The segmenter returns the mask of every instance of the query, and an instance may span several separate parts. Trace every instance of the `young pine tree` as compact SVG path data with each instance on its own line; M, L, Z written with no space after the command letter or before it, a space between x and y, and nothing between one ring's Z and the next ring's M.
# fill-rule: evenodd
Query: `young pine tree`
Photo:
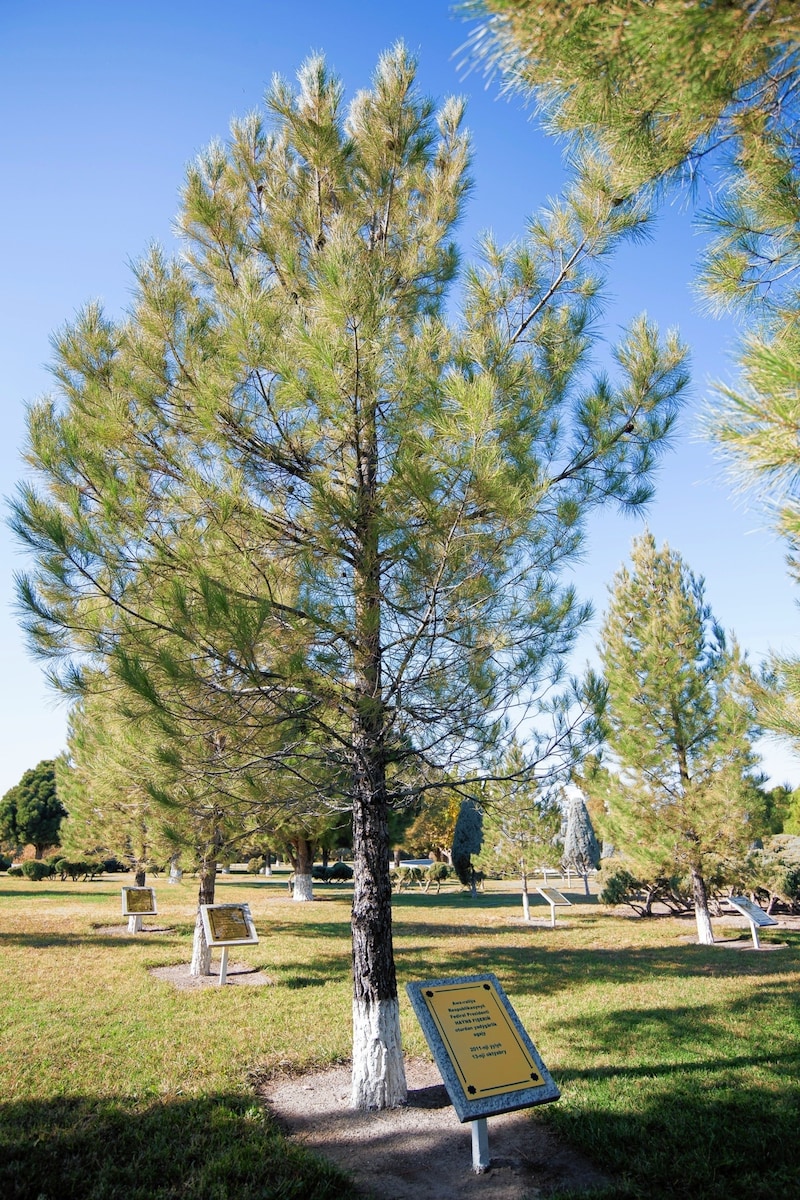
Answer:
M528 885L530 875L538 866L556 866L560 855L558 840L562 816L558 801L542 791L532 775L521 747L515 742L509 749L502 767L506 782L487 784L482 796L484 813L483 826L483 845L480 857L480 868L519 878L524 920L530 920Z
M624 566L615 577L602 630L601 655L607 686L607 742L617 771L607 777L612 835L616 846L644 878L679 875L690 880L700 943L713 943L708 907L708 880L720 883L732 878L753 835L748 825L749 772L755 761L751 745L754 726L752 707L747 695L748 671L736 644L729 644L705 601L702 581L693 576L678 554L665 547L659 550L648 532L634 542L630 569Z
M680 342L637 320L616 349L615 379L591 370L592 327L599 315L599 260L642 226L637 205L618 204L602 172L588 163L565 198L531 222L526 240L504 249L486 239L481 261L465 275L461 318L450 323L444 302L459 261L452 237L470 184L461 103L447 99L440 111L417 91L413 58L398 46L381 58L372 85L344 106L342 86L318 57L303 65L297 89L278 79L268 95L268 121L257 114L234 124L229 145L214 144L189 170L180 219L184 254L173 262L155 250L137 269L133 311L119 323L91 307L56 339L56 396L31 409L29 463L41 486L20 489L15 527L36 558L35 572L20 584L32 639L46 658L73 663L60 678L81 689L86 658L131 688L183 737L226 739L225 752L205 764L218 789L224 771L241 775L248 790L269 773L277 796L351 809L353 830L353 1103L369 1109L403 1102L405 1089L391 923L389 813L392 805L443 781L480 783L481 766L526 715L537 714L588 611L560 574L582 549L589 513L608 502L634 512L645 503L686 376Z

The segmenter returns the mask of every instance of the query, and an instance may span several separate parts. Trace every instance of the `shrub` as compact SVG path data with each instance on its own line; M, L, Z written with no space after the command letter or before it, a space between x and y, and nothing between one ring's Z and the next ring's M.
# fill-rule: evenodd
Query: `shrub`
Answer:
M263 865L263 860L258 857L251 857L247 863L247 872L256 876L260 871Z
M446 863L438 862L432 862L425 871L426 878L425 891L427 892L432 884L435 884L437 894L439 893L442 882L449 878L450 874L450 868Z
M347 864L343 862L337 862L328 868L328 879L334 881L348 881L353 879L353 869Z
M90 879L103 872L103 864L98 862L90 862L83 860L74 860L61 859L56 865L56 869L59 873L62 881L68 877L74 882L80 877Z
M321 882L342 881L351 880L353 877L353 870L348 864L341 862L337 862L327 867L320 865L313 866L311 872L312 878Z
M22 877L22 869L21 865L12 865L7 869L7 874L10 876Z
M51 876L54 872L52 865L41 860L28 860L23 863L21 869L22 874L28 879L37 882L42 879Z
M11 866L13 861L10 857L0 854L0 870L7 871Z
M661 903L674 913L685 912L692 907L691 902L677 877L659 877L654 880L640 880L624 868L620 868L611 875L605 883L599 897L601 903L614 906L626 904L641 916L653 916L653 906L656 902Z

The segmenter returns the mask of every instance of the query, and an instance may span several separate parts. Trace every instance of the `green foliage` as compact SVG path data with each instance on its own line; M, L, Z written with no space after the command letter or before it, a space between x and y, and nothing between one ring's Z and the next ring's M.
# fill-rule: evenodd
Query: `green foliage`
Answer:
M37 882L52 875L54 871L52 866L42 861L36 860L25 860L21 866L21 873L28 879Z
M536 867L557 865L560 855L558 840L562 817L560 806L554 797L542 791L520 746L515 743L510 748L498 769L498 774L506 778L490 782L483 794L483 843L480 856L480 865L484 871L502 876L520 877L526 888L529 873Z
M749 672L735 643L730 646L705 601L702 581L695 578L677 554L666 547L658 551L650 533L634 541L631 570L623 566L616 576L602 631L601 656L607 687L607 741L616 769L604 776L605 798L614 843L623 853L633 872L642 880L692 878L699 920L707 921L706 879L719 886L736 878L753 835L750 822L753 756L750 740L756 729L748 692Z
M21 846L29 843L34 845L39 857L45 846L58 844L60 824L67 813L57 794L54 761L45 759L34 768L25 772L19 784L9 790L0 802L0 837L12 840Z
M261 871L265 861L259 857L251 857L247 863L247 870L249 874L258 875Z
M691 901L680 880L675 876L668 878L662 877L651 880L641 880L624 868L618 868L606 878L604 873L603 885L599 898L601 903L611 906L627 905L643 917L654 915L654 905L658 903L674 913L680 913L691 907Z
M8 870L12 863L13 859L2 854L0 854L0 870Z
M766 896L771 911L778 904L796 913L800 907L800 836L784 835L771 838L762 849L752 851L748 861L748 871L745 877L748 887Z
M342 862L337 862L327 866L319 865L315 865L312 870L312 877L322 882L334 882L351 881L354 876L353 868L346 863Z
M483 840L483 813L475 802L466 798L461 804L454 831L451 858L453 868L460 882L465 886L473 886L474 874L470 856L479 855Z
M737 383L718 386L704 421L706 434L719 446L737 490L755 489L788 545L790 574L799 579L800 514L795 487L800 459L796 432L800 419L800 17L796 0L712 0L700 4L674 0L599 4L584 0L565 5L559 0L482 0L465 8L488 18L476 41L476 53L503 72L508 86L534 95L556 129L599 148L623 197L683 178L693 185L708 163L709 203L699 222L707 238L698 282L714 312L733 311L743 324ZM771 682L758 697L763 724L800 744L800 663L793 657L774 655Z

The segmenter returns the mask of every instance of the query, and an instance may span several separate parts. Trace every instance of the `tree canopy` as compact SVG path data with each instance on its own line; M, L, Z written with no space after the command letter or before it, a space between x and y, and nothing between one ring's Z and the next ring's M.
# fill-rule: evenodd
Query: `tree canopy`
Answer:
M35 767L25 772L18 784L7 792L0 802L0 837L18 847L31 844L35 847L36 859L41 858L46 847L58 845L61 822L68 814L57 793L55 767L54 760L43 760Z
M506 86L534 97L554 131L598 148L608 162L620 195L658 195L687 181L704 201L698 218L706 237L698 272L699 287L713 312L734 312L743 330L739 355L739 380L732 386L718 384L704 420L705 433L717 447L736 489L755 489L790 547L789 570L799 579L800 517L797 486L800 462L796 432L800 416L800 10L795 0L617 0L599 5L589 0L482 0L465 8L485 19L474 36L475 54L502 72ZM764 723L799 743L800 670L795 659L776 655L771 689L764 690L760 703Z

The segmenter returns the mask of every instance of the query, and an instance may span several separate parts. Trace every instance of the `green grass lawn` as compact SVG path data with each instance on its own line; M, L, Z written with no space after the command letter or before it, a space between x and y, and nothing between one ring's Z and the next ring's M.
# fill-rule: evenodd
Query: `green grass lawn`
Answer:
M315 904L290 903L283 879L230 875L219 879L218 900L249 902L261 944L231 950L231 961L245 961L268 972L273 986L178 991L150 975L149 968L189 961L197 884L155 881L160 915L144 922L168 926L169 932L111 937L101 927L120 925L120 876L87 883L0 879L0 1196L31 1200L189 1200L347 1197L349 1185L330 1167L281 1139L255 1100L254 1082L275 1070L299 1070L346 1060L350 1052L349 888L322 886ZM765 931L761 943L788 942L790 948L752 953L693 945L694 922L669 918L647 921L614 917L572 888L572 909L559 909L556 929L548 928L549 907L534 908L535 925L523 926L518 898L495 887L474 901L454 889L437 896L408 891L395 898L395 938L405 1047L408 1054L427 1055L426 1045L403 991L405 981L491 971L498 976L562 1091L561 1101L535 1112L620 1181L607 1196L765 1199L794 1194L800 1177L798 1116L800 932Z

